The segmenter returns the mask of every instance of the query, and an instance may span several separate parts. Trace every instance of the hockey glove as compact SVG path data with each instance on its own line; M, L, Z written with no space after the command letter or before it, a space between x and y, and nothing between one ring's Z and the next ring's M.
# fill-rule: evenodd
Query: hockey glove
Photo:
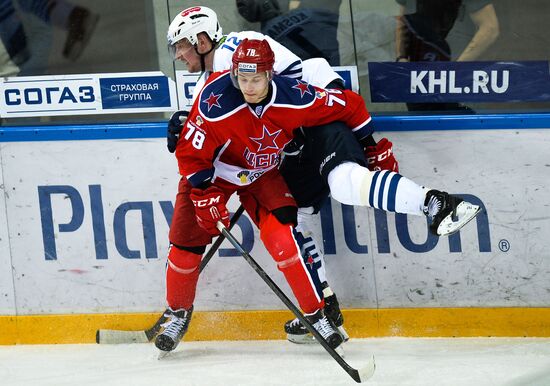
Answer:
M218 235L220 233L216 226L217 221L221 221L227 228L229 225L229 213L226 206L224 194L222 190L214 186L211 186L204 190L195 188L191 190L190 197L194 205L197 223L207 232L212 235Z
M399 172L398 163L395 158L393 152L393 144L387 138L383 138L374 146L369 146L365 148L365 155L368 163L367 168L372 171L389 170L397 173Z
M173 114L168 122L167 135L167 146L170 153L174 153L176 149L177 142L178 142L181 131L189 113L188 111L178 111Z

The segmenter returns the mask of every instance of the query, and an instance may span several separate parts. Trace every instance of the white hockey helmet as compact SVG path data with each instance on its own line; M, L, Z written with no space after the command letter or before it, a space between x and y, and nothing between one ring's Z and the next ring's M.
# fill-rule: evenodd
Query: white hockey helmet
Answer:
M174 18L169 27L167 33L168 47L173 57L175 53L175 44L182 39L187 39L192 45L196 45L198 41L197 35L202 32L206 33L214 43L218 41L222 38L222 29L218 22L217 14L212 9L202 6L196 6L185 9Z

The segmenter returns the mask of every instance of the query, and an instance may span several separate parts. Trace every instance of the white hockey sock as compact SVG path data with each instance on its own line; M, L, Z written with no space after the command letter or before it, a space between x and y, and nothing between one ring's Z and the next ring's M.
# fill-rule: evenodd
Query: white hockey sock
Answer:
M349 205L369 206L387 211L407 214L422 215L426 189L399 174L385 170L373 172L364 167L352 162L346 162L336 167L329 173L328 181L332 197L339 202Z
M320 225L320 219L318 214L313 214L313 208L298 208L298 224L295 230L301 234L301 240L303 244L299 245L303 255L310 255L318 267L316 271L320 282L327 281L322 245L318 243L319 238L314 235L319 234L321 230Z
M405 177L401 176L398 183L395 196L395 212L400 213L418 215L422 215L424 214L423 210L426 193L428 190Z

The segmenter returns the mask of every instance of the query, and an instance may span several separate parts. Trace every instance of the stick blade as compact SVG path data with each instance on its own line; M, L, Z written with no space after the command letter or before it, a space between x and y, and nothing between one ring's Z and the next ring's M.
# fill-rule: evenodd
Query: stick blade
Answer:
M113 330L101 329L96 331L96 343L101 344L117 344L140 343L149 343L150 341L146 335L145 331L129 331Z
M367 364L363 367L358 370L357 371L357 379L353 378L359 383L362 383L366 381L371 378L374 374L376 366L374 356L372 356Z

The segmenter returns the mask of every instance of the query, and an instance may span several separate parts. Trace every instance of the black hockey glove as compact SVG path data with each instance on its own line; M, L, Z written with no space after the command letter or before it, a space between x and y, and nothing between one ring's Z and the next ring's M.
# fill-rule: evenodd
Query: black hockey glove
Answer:
M173 114L168 122L167 135L167 147L170 153L174 153L176 149L177 142L178 142L181 131L189 113L188 111L178 111Z

